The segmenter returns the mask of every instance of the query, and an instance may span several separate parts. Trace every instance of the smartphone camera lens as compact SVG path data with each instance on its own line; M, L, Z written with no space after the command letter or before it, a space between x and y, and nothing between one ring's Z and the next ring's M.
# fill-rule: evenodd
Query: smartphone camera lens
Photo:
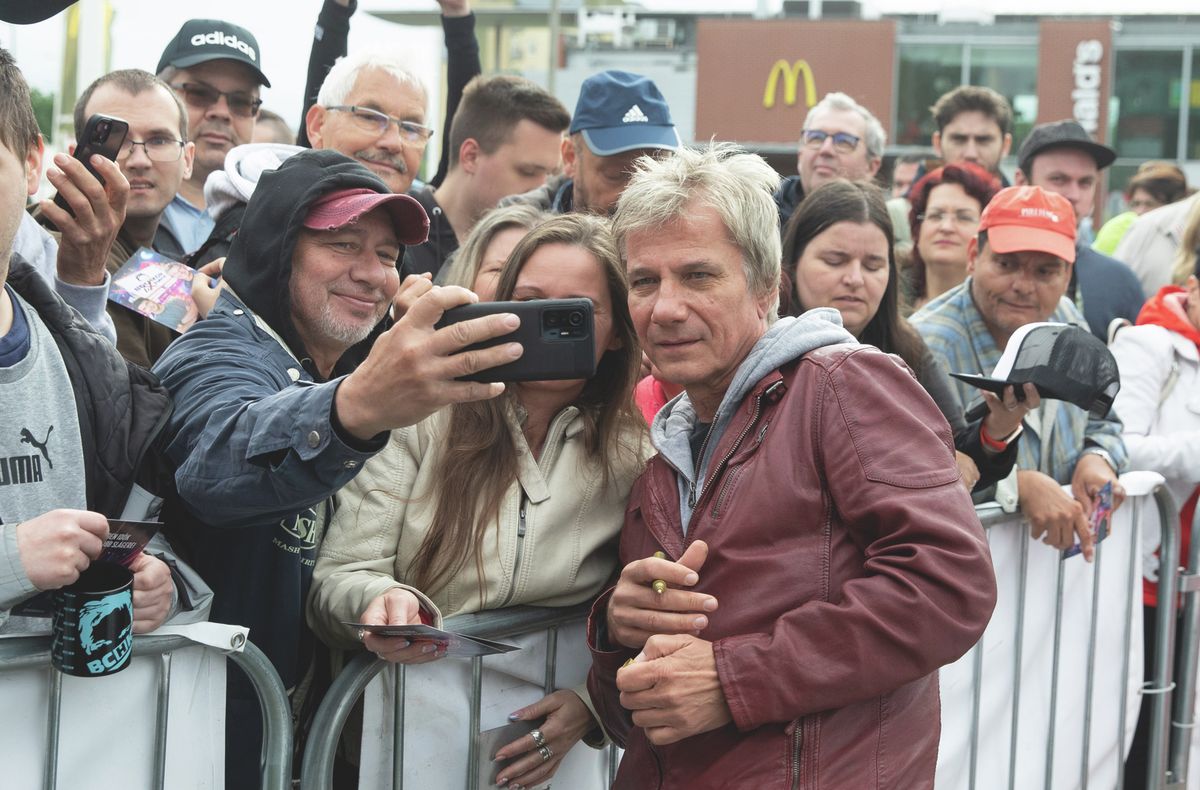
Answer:
M109 136L111 129L111 123L107 121L104 121L97 124L96 131L96 136L97 142L104 142Z
M573 327L580 327L584 322L584 318L583 313L576 311L572 311L568 316L568 323Z
M556 327L561 325L562 321L562 315L555 311L546 312L545 321L547 326Z

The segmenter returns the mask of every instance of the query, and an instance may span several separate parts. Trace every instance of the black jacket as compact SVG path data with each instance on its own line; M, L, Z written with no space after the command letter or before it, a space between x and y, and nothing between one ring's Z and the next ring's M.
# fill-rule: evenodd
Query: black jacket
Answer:
M157 441L172 412L171 399L153 374L124 360L114 347L75 311L63 302L28 263L13 255L7 282L37 313L54 338L66 366L76 404L85 466L87 508L111 518L119 517L135 482L156 495L163 495L171 489L170 477L158 459Z
M448 259L459 247L458 239L448 219L434 196L432 187L426 186L419 189L411 189L408 194L414 198L423 206L430 221L429 238L421 244L406 247L403 258L401 277L428 272L436 276Z

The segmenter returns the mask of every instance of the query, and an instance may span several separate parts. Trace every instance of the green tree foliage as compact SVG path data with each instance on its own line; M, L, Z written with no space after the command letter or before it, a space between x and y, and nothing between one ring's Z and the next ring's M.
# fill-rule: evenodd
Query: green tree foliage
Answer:
M31 99L35 116L41 133L48 139L52 138L53 121L54 95L40 92L35 87L31 92Z

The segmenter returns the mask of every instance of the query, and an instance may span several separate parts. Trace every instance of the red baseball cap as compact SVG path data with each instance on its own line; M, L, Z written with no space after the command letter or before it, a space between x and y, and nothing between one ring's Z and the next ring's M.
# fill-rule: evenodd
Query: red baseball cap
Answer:
M1076 220L1073 208L1065 197L1036 186L1016 186L1003 189L990 201L982 213L979 230L988 232L988 244L994 252L1005 253L1029 251L1045 252L1071 263L1075 261Z
M305 227L315 230L337 230L355 222L362 216L379 207L385 207L388 211L399 241L406 245L420 244L428 238L429 219L424 209L418 201L406 194L380 193L365 187L339 190L325 195L311 205L303 223Z

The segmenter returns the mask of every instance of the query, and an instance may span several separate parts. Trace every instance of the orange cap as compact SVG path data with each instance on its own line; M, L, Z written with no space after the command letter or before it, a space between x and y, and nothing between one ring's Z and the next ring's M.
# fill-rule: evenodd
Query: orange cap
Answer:
M1036 186L1020 186L1003 189L989 202L982 214L979 231L987 231L989 247L996 252L1003 253L1030 251L1044 252L1073 263L1075 259L1076 219L1072 206L1066 198Z

